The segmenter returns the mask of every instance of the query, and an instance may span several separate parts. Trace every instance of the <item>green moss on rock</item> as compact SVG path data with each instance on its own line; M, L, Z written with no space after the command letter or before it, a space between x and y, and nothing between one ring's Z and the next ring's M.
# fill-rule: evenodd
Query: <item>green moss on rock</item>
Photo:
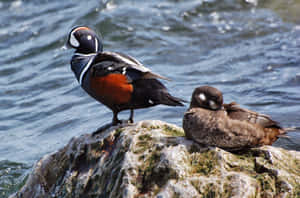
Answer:
M160 161L161 155L160 150L158 147L154 147L151 153L149 153L143 164L139 169L138 174L138 180L137 185L138 191L142 194L152 191L154 195L158 193L160 188L166 184L170 179L174 179L178 178L178 176L176 172L171 168L163 166L159 167L158 165Z
M165 125L167 124L163 125L163 130L162 132L167 135L172 136L176 136L176 137L180 136L184 136L185 135L183 130L182 129L178 129L169 125Z
M214 150L208 150L210 151L199 153L193 153L190 155L190 159L191 173L196 174L200 174L205 175L214 174L218 173L218 167L219 169L217 155Z
M142 134L138 136L138 140L135 144L133 150L134 153L137 154L141 154L145 152L147 150L152 146L152 138L150 134Z

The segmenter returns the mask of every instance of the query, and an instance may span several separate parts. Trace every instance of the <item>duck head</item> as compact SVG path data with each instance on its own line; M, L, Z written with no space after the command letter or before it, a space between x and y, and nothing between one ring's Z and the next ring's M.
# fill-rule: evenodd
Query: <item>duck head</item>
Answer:
M87 27L83 26L78 26L80 27L76 27L71 30L68 37L67 45L75 49L76 49L76 53L86 54L90 54L100 52L102 52L103 48L101 40L93 30Z
M200 86L202 87L197 87L193 92L191 101L190 108L199 107L212 110L218 110L222 109L223 101L223 97L222 92L217 89L213 87L207 86Z

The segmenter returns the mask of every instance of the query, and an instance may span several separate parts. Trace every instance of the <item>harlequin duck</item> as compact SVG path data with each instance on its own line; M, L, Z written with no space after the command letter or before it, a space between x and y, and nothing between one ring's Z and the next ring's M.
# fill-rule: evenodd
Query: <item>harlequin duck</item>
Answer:
M277 122L272 120L269 116L245 109L240 107L237 103L233 102L229 104L223 104L223 95L218 89L208 86L203 86L195 89L193 93L190 106L183 119L183 127L186 134L187 138L192 139L201 144L219 147L228 150L241 150L246 148L255 147L263 145L270 145L276 141L278 137L286 133L286 130L279 126Z
M113 119L112 124L115 125L122 122L118 119L118 113L123 110L130 110L129 122L133 123L133 113L134 109L145 108L161 104L172 106L183 106L184 100L171 96L164 85L157 79L168 79L155 73L154 73L143 65L133 57L120 53L103 51L102 43L100 39L94 31L87 27L82 26L74 28L70 31L67 44L76 50L71 60L71 68L80 84L83 89L92 97L112 110L113 114Z

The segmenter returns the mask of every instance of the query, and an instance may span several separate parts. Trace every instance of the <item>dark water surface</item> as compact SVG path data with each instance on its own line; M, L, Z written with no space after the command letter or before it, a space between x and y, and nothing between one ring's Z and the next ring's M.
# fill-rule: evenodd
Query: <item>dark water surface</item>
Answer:
M93 0L89 1L27 0L0 0L0 157L0 197L6 197L20 187L36 161L45 154L53 152L65 145L73 137L85 133L90 133L102 125L111 121L112 114L107 108L91 99L79 86L70 69L69 62L73 51L63 49L69 30L76 25L87 25L102 34L105 50L123 52L135 57L155 72L174 80L164 83L172 94L189 100L193 89L198 86L208 84L216 87L224 92L225 102L236 101L244 106L263 113L269 114L285 127L300 126L300 1L268 0L256 5L236 0L191 0L181 1L177 0L161 1L117 0L107 1ZM177 107L157 106L157 107L136 111L135 120L152 119L159 119L176 124L181 125L182 116L187 107ZM290 139L281 139L274 144L288 149L300 150L300 133L289 133ZM127 111L120 116L127 118Z

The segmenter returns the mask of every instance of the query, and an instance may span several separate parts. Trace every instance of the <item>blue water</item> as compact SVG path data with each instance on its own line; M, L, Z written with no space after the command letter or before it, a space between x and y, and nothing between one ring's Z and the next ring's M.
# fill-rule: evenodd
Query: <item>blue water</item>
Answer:
M244 107L270 115L285 127L300 126L300 5L299 1L274 0L259 2L257 5L240 0L189 0L183 1L171 0L165 1L109 0L74 1L18 0L14 1L0 0L0 165L0 197L4 197L20 188L35 162L45 154L53 152L62 147L73 137L85 133L90 133L102 125L111 121L112 115L111 111L88 96L79 86L70 68L69 62L73 51L63 49L68 33L73 26L86 25L101 33L105 50L122 52L135 57L152 70L174 80L163 82L173 95L189 100L194 87L207 84L219 88L224 94L225 102L237 101ZM159 106L147 109L136 110L135 121L147 119L158 119L180 125L183 114L188 107L178 107ZM273 145L300 151L300 133L288 133L289 139L280 139ZM120 117L127 118L129 112L123 112Z

